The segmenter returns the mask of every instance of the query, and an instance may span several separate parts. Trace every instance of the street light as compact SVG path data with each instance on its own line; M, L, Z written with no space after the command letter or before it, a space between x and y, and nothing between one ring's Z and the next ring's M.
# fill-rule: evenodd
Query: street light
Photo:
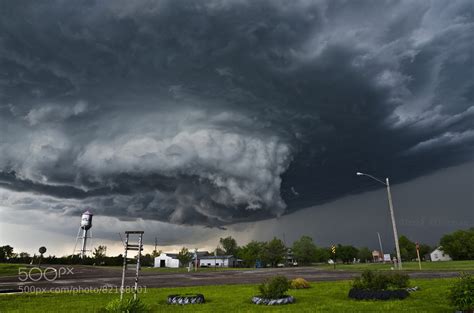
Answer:
M388 199L392 223L394 236L395 240L395 244L397 255L398 269L402 270L402 264L399 245L398 238L398 234L396 226L391 193L390 188L389 180L390 179L386 178L385 182L371 175L359 172L357 172L356 175L361 176L366 176L385 185L387 189Z

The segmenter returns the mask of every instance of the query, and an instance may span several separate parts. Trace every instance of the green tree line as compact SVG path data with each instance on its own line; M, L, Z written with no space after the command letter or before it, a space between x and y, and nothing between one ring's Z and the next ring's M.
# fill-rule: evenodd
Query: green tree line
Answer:
M310 236L304 236L293 242L293 246L287 247L282 240L275 237L269 241L252 241L240 247L234 238L228 236L219 240L220 246L211 254L224 255L232 255L242 260L244 267L255 267L258 263L263 266L275 267L290 260L294 260L300 265L307 265L313 263L326 262L333 257L330 247L318 247ZM474 227L466 230L458 230L442 236L438 246L454 260L474 260ZM93 254L82 259L77 255L71 255L59 257L52 255L43 257L42 264L55 264L118 265L122 264L122 255L112 256L106 256L106 246L101 245L94 249ZM357 248L353 246L337 244L336 249L336 259L341 262L350 263L355 259L361 262L372 262L372 251L366 247ZM13 247L9 245L0 246L0 262L19 263L35 263L39 256L30 254L26 252L15 253ZM416 244L403 234L399 239L400 251L403 262L417 259ZM141 260L143 266L153 266L155 257L159 256L161 251L154 251L150 254L143 254ZM182 265L191 262L192 254L184 246L178 255ZM422 258L436 248L420 242L419 251Z

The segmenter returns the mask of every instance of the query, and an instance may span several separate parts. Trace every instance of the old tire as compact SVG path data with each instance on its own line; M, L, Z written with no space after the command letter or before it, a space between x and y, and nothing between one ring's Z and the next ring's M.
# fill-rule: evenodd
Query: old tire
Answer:
M257 296L254 296L251 301L255 304L260 305L280 305L291 304L295 302L295 298L291 296L287 296L282 298L276 299L270 299Z
M405 289L393 290L377 290L377 291L358 289L352 288L349 292L349 297L353 299L360 300L384 300L397 299L401 300L406 298L409 296L409 292Z
M167 301L168 304L176 304L180 305L195 304L200 304L205 302L205 297L201 294L185 294L183 295L169 295Z

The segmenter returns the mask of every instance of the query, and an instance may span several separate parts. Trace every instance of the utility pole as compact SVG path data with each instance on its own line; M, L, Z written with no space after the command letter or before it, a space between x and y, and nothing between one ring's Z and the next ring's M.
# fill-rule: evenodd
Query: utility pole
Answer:
M397 256L398 269L401 270L402 268L402 263L400 250L399 246L399 242L397 229L395 219L393 205L391 193L390 188L389 180L390 179L386 178L386 183L388 198L389 205L390 211L393 230L394 235L395 239L395 244Z
M399 245L398 234L396 226L395 218L394 213L392 198L390 187L389 180L390 179L386 178L385 182L371 175L359 172L357 172L356 175L361 176L366 176L386 186L387 190L388 200L393 230L395 243L395 246L397 254L397 267L400 271L402 268L402 264L400 250Z

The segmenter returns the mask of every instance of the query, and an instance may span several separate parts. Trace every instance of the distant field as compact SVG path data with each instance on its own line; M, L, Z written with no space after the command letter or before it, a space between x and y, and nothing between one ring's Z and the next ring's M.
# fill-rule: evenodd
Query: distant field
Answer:
M435 262L422 262L421 264L422 270L445 271L474 271L474 260L470 260L468 261L457 261ZM388 264L372 263L360 263L358 264L337 264L335 269L342 270L348 270L361 271L366 269L379 270L390 270L394 265L387 263ZM403 270L410 271L418 271L419 267L418 262L403 262L402 265ZM332 269L333 265L326 264L317 266L326 269Z
M474 271L474 260L470 260L466 261L456 261L434 262L421 262L422 270L445 271ZM394 266L389 263L384 264L382 263L361 263L357 264L336 264L336 270L361 271L366 269L379 270L390 270ZM187 268L161 268L143 267L142 270L149 272L178 273L186 273L188 272ZM220 267L214 268L213 267L207 268L202 267L197 270L200 272L227 271L238 270L253 270L256 268L224 268ZM418 262L403 262L403 270L410 271L418 271L419 267ZM328 270L333 269L333 265L325 264L319 264L312 267ZM119 269L122 267L112 267Z
M311 283L312 288L303 290L290 290L289 294L296 298L296 303L291 305L272 307L257 306L250 303L251 297L257 293L257 285L234 285L147 289L140 297L144 302L150 306L153 312L403 312L454 312L447 299L448 290L456 279L443 279L421 280L412 280L411 286L419 286L422 290L412 293L407 300L379 301L359 301L351 300L347 296L351 283L347 281ZM97 312L112 300L118 298L118 294L112 293L101 294L81 293L74 294L66 293L40 293L32 294L0 295L0 312L69 312ZM207 303L201 305L179 306L171 306L166 304L167 294L200 293L205 295Z
M437 262L422 262L422 271L474 271L474 260L469 261L459 261ZM380 270L391 270L392 264L366 263L361 263L359 264L337 264L336 269L338 271L361 271L365 269ZM10 276L14 276L18 275L18 268L32 266L27 264L16 264L0 263L0 277ZM188 272L187 268L160 268L142 267L142 272L155 273L186 273ZM216 268L199 268L197 272L214 272L242 270L254 270L254 268L224 268L220 267ZM417 271L419 270L417 262L403 262L403 269L407 271ZM332 270L334 266L327 264L318 264L320 265L311 266L316 269ZM121 270L121 266L98 266L95 268L113 269L119 271Z

